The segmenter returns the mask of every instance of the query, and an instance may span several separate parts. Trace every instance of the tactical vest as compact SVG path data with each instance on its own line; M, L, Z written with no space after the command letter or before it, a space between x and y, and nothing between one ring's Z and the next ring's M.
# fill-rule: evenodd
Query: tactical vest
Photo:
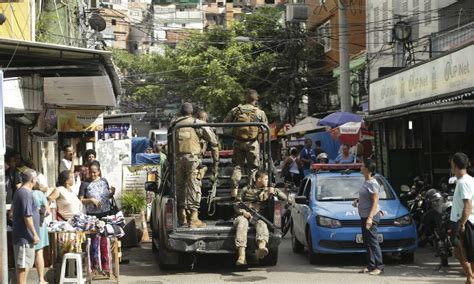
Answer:
M234 114L234 122L242 122L246 123L253 122L258 122L257 113L259 109L253 106L249 105L239 105L236 110ZM249 141L257 139L259 132L259 127L255 126L244 126L240 127L234 127L233 132L235 139L243 141Z
M197 155L201 153L201 147L200 140L194 128L190 127L184 127L177 130L176 144L176 148L177 154L195 154ZM194 123L188 119L184 120L179 122L178 125L183 124Z

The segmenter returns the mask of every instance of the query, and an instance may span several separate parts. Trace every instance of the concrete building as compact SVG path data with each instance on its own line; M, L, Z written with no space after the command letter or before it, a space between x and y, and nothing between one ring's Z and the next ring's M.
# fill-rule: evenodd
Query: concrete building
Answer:
M338 1L329 1L322 0L318 1L307 1L309 8L308 29L310 33L315 34L316 43L324 54L323 62L314 71L308 70L313 75L307 79L312 87L309 93L309 103L308 110L309 114L319 114L323 116L329 112L335 111L340 109L340 102L338 90L338 74L333 74L333 70L339 66L339 12ZM349 52L352 59L359 58L366 47L365 32L366 17L365 10L365 0L351 1L347 12ZM357 92L351 96L360 96Z

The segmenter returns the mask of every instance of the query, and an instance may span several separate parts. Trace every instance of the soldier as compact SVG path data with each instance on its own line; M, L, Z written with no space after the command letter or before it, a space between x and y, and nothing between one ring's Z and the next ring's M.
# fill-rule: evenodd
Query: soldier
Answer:
M244 188L239 196L239 200L245 203L249 207L255 209L258 213L262 214L268 199L271 195L275 195L281 200L286 200L287 198L285 194L279 190L268 186L268 175L265 171L261 170L256 173L256 180L253 186ZM235 245L238 253L238 258L235 265L246 265L246 257L245 252L247 245L247 238L249 223L252 217L252 215L244 209L241 209L237 202L234 207L237 215L234 222L236 229ZM269 238L269 231L266 223L262 220L258 220L255 225L256 229L256 239L258 247L256 251L257 258L260 259L264 258L268 253L267 245Z
M176 155L176 183L178 206L178 222L181 226L189 222L189 227L194 228L204 227L207 225L198 218L198 209L200 208L201 194L201 179L198 168L201 162L200 159L202 151L200 140L203 139L207 141L211 147L214 164L218 163L219 158L217 138L212 130L208 127L185 127L176 129L176 143L175 147ZM181 108L181 116L174 121L172 125L197 124L202 124L204 122L192 117L193 109L191 103L184 103ZM185 210L190 212L189 220Z
M246 127L234 127L234 137L233 158L234 170L231 178L232 182L232 187L231 196L235 198L238 194L238 190L241 177L241 169L247 166L249 186L255 180L255 174L259 167L259 150L260 146L258 141L259 127L244 126ZM258 101L258 94L255 90L249 89L246 94L247 103L243 105L239 105L231 110L225 118L223 122L259 122L268 123L268 122L265 112L261 110L256 106Z

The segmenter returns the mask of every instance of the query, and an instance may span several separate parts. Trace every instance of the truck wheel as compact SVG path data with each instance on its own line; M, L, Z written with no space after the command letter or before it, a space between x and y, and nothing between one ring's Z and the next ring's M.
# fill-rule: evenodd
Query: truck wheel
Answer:
M413 263L415 256L414 252L410 252L412 253L401 253L401 258L404 263Z
M310 230L308 228L307 235L307 243L308 255L308 259L311 265L312 264L316 264L318 261L318 257L316 253L314 253L313 248L312 242L312 238Z
M274 266L277 264L278 260L278 247L276 248L269 249L269 252L267 256L259 261L260 264L264 266Z
M291 235L292 249L294 253L300 253L304 251L304 245L300 242L297 239L294 232L293 225L291 228Z
M160 239L159 243L158 252L158 263L161 270L166 271L171 270L177 266L173 264L166 263L166 259L168 258L168 251Z

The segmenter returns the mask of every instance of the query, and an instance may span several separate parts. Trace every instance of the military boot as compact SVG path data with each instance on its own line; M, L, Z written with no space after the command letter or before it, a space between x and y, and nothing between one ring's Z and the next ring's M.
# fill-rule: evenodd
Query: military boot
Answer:
M196 210L192 210L191 213L191 217L189 223L189 227L192 228L199 228L206 227L206 223L202 222L198 217L198 211Z
M181 227L182 226L188 223L187 218L186 210L185 209L180 207L179 209L178 207L178 213L177 211L178 219L178 223Z
M268 249L266 247L266 242L263 240L259 240L258 242L257 240L258 248L256 251L257 260L258 259L263 259L268 253Z
M238 258L236 262L236 265L239 266L245 265L247 264L246 260L246 256L245 252L246 248L244 247L238 247Z

